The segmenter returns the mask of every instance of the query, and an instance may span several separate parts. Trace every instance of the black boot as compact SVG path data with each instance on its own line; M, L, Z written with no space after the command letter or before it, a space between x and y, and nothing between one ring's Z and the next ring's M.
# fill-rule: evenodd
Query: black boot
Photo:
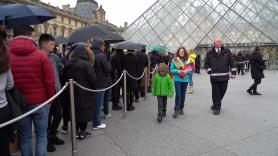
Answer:
M50 139L48 139L47 150L49 152L55 152L56 150L55 146L53 144Z
M63 145L64 143L64 141L60 139L55 135L56 136L54 136L50 138L52 143L55 145Z
M159 115L158 116L157 121L160 122L162 121L162 118L163 116L161 112L157 114Z
M166 109L163 109L162 116L162 117L166 117Z
M261 95L263 94L256 92L258 91L253 91L253 95Z
M112 108L114 110L122 110L122 107L118 105L113 105Z
M214 111L213 109L213 114L215 115L219 115L220 111L219 109L215 109Z
M184 113L183 108L180 108L179 113L179 115L184 115Z
M174 111L173 118L177 118L179 115L179 108L175 108Z
M135 107L133 106L127 106L127 111L134 111L135 109Z
M251 89L250 88L247 90L247 94L248 93L251 95L253 95L253 93Z

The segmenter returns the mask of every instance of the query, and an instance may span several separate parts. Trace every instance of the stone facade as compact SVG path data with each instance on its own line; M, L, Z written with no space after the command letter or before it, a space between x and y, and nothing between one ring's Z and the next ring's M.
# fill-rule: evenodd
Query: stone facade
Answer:
M72 12L69 10L64 10L57 7L52 6L52 5L41 2L37 0L3 0L5 1L0 3L4 4L15 3L22 3L32 5L40 6L48 9L56 15L56 18L48 21L42 24L36 25L34 27L38 36L42 33L48 33L54 36L59 36L68 37L74 30L82 27L86 25L88 25L87 21L76 15Z

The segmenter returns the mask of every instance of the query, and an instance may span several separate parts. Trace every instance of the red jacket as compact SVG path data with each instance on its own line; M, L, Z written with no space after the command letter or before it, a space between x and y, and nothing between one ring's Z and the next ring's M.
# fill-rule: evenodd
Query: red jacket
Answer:
M26 98L27 102L32 105L39 104L43 103L55 94L55 81L53 68L49 59L47 55L42 51L37 48L35 41L28 37L21 36L13 39L9 42L10 60L11 67L14 80L17 87L23 94Z

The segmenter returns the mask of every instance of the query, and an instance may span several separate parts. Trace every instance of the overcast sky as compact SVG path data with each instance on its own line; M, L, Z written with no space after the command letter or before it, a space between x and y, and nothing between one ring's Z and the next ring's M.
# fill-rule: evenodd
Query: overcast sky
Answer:
M107 19L112 23L117 25L118 26L123 26L125 21L129 23L130 24L138 17L148 8L157 0L95 0L97 1L99 5L103 5L103 7L106 11L106 19ZM47 3L49 3L54 6L58 6L61 8L62 5L69 4L72 6L70 7L75 7L76 3L76 0L40 0Z

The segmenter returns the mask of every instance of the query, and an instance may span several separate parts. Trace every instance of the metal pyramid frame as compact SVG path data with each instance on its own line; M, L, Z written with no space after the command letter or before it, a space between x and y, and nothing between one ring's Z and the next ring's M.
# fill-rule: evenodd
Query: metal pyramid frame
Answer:
M169 51L175 51L178 47L183 46L187 48L196 48L197 46L208 45L212 45L214 37L222 37L225 44L236 46L240 44L244 44L261 45L266 44L277 45L278 41L278 0L158 0L139 17L133 22L123 34L126 40L142 43L151 44L160 44L166 46Z

